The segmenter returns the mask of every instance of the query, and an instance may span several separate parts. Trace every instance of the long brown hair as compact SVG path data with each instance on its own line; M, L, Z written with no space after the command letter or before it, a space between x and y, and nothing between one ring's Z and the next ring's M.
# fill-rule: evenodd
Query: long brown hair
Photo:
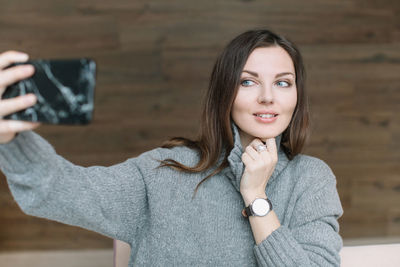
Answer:
M199 151L200 161L193 167L184 165L172 159L161 160L160 167L168 166L183 172L194 173L202 172L216 165L222 153L231 151L234 145L231 123L231 109L238 90L241 73L249 56L254 49L261 47L281 46L289 54L295 67L297 92L297 103L291 121L286 130L282 133L281 146L286 155L290 160L302 151L304 145L308 135L309 119L308 103L305 85L305 71L301 54L295 45L287 39L268 30L262 29L244 32L232 40L224 49L214 65L209 84L203 104L203 110L201 118L201 126L198 138L194 140L182 137L175 137L163 143L162 147L167 148L178 146L186 146ZM202 183L228 166L228 159L229 153L225 153L223 160L212 173L205 177L195 188L195 194Z

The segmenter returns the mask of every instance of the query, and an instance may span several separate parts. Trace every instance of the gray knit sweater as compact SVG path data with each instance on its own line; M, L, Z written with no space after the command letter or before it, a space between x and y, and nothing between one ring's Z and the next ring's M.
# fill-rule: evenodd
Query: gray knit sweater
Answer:
M240 181L244 168L241 158L243 152L237 127L233 124L235 146L229 155L229 166L200 186L196 196L192 201L192 194L195 187L211 170L200 174L187 174L167 167L155 168L160 164L155 159L171 158L187 165L194 165L199 159L197 152L186 147L176 147L171 149L157 148L110 167L93 166L87 168L75 165L57 154L49 143L32 131L20 133L12 142L0 146L0 159L1 169L6 176L13 196L23 211L28 214L82 227L131 244L130 266L324 266L340 266L339 252L342 245L337 219L343 213L336 187L336 180L329 167L322 160L300 154L290 161L279 148L279 159L274 172L267 185L266 192L282 225L260 244L256 246L248 219L242 217L241 212L244 205L239 189Z

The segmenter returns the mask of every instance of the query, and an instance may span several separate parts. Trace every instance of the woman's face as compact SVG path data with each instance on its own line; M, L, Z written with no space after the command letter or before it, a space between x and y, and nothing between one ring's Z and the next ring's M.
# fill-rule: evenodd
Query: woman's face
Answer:
M297 101L297 92L294 66L291 58L287 52L282 48L278 46L268 47L257 48L250 54L241 74L240 84L238 90L237 95L234 101L231 114L233 120L239 128L242 146L245 147L256 137L264 141L268 138L275 137L281 134L288 126L291 120Z

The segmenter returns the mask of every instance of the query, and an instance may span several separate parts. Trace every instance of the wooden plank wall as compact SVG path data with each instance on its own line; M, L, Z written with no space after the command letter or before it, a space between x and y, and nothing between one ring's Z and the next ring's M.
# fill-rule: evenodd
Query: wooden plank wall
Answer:
M307 0L303 1L211 0L114 0L72 0L66 1L44 0L0 0L0 51L14 49L27 52L34 58L92 57L98 62L98 84L96 93L94 123L86 127L44 126L37 131L56 147L57 152L75 163L86 166L115 164L161 144L168 137L179 135L193 137L197 131L200 112L200 100L206 88L213 63L223 46L236 35L248 29L264 27L285 35L298 44L305 58L314 126L312 138L306 152L325 160L337 174L338 188L346 214L340 219L343 238L400 236L400 92L400 2L396 0L375 1L371 0ZM24 215L15 204L2 175L0 182L0 250L102 248L111 247L111 241L97 234L76 228Z

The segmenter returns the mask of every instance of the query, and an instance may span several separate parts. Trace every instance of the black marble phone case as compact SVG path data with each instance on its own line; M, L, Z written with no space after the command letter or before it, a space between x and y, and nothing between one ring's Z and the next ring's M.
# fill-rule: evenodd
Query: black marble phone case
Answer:
M2 97L4 99L32 93L36 95L38 100L35 105L27 109L5 116L4 119L8 119L39 122L54 124L86 124L91 123L94 105L94 94L96 74L96 65L94 61L90 59L82 59L52 60L34 60L23 63L17 63L10 66L24 64L32 64L35 68L35 74L31 77L7 87Z

